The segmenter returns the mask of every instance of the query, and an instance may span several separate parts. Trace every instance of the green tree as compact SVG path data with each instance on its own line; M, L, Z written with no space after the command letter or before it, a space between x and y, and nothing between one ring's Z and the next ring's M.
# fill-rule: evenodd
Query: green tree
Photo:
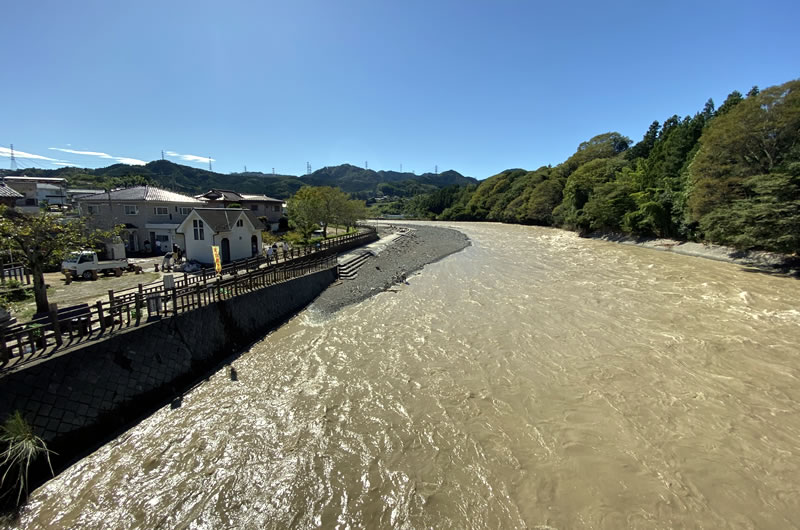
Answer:
M737 200L746 198L747 189L743 184L744 180L755 175L766 175L779 170L783 164L795 161L800 157L798 142L800 138L800 80L769 88L738 103L724 114L716 116L702 136L701 146L689 167L689 181L688 212L692 221L700 221L703 216L724 205Z
M43 274L46 265L52 258L59 259L71 251L94 247L103 241L110 239L119 233L120 226L111 231L94 230L90 232L86 230L85 226L80 220L68 220L43 212L33 215L23 214L17 210L0 207L0 237L8 243L12 250L17 250L32 274L37 312L46 312L49 308L46 287Z
M287 202L287 212L291 223L298 232L302 235L304 239L308 239L320 222L321 198L317 187L306 186L299 189Z

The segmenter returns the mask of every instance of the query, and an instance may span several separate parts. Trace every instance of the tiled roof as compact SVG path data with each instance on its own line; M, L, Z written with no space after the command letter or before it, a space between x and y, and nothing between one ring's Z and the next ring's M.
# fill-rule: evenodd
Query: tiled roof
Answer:
M284 202L280 199L276 199L265 195L258 195L242 194L243 199L249 201L254 201L277 202Z
M23 195L6 185L0 185L0 197L13 198L22 198Z
M243 199L242 195L232 190L216 189L212 189L204 194L195 196L196 198L211 201L228 201L237 202Z
M263 224L257 217L248 210L224 208L194 208L196 212L211 229L215 232L224 232L231 231L235 223L243 212L257 229L261 229Z
M192 197L150 186L138 186L130 188L115 190L83 197L80 198L81 202L122 201L170 202L179 203L191 203L200 204L200 201Z

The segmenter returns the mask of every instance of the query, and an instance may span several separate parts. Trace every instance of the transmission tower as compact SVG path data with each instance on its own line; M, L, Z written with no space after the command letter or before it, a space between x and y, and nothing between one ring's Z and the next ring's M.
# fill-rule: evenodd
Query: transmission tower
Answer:
M368 170L369 169L368 165L368 161L365 161L365 170Z
M273 178L275 175L275 169L273 166L272 171Z
M438 175L438 165L435 165L435 175Z
M161 152L161 159L162 161L165 160L165 154L163 149Z
M210 154L208 158L209 162L209 171L212 171L212 161L210 156Z
M306 175L310 175L311 173L311 167L310 162L307 162Z
M13 170L17 170L17 164L16 159L14 153L14 147L12 143L10 146L10 169Z
M400 163L400 171L402 174L403 170L403 165L404 164Z

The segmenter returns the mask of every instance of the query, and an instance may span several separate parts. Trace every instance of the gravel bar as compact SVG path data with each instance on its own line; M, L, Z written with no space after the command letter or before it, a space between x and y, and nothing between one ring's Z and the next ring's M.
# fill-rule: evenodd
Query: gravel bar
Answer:
M463 249L471 244L469 238L459 231L447 228L414 225L406 235L396 240L377 256L370 257L360 268L354 280L342 280L332 285L313 302L311 308L316 311L330 314L348 305L362 301L401 282L409 275L425 266ZM381 236L391 234L391 230L384 228L378 230Z

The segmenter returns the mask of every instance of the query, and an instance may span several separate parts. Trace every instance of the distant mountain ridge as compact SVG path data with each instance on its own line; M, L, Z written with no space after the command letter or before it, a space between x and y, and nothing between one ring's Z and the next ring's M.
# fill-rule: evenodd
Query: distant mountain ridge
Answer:
M427 173L420 175L404 172L366 170L349 164L325 167L308 175L300 176L253 172L224 174L179 164L165 160L155 160L143 166L118 164L96 169L66 167L52 170L42 169L28 169L23 172L30 176L66 177L70 188L106 188L148 183L190 195L202 193L212 188L231 189L239 192L264 194L277 198L288 198L304 185L339 187L344 191L365 199L376 195L412 196L455 184L464 185L478 182L473 177L466 177L455 171L451 170L437 174ZM20 171L0 170L0 174L10 175L24 173Z

